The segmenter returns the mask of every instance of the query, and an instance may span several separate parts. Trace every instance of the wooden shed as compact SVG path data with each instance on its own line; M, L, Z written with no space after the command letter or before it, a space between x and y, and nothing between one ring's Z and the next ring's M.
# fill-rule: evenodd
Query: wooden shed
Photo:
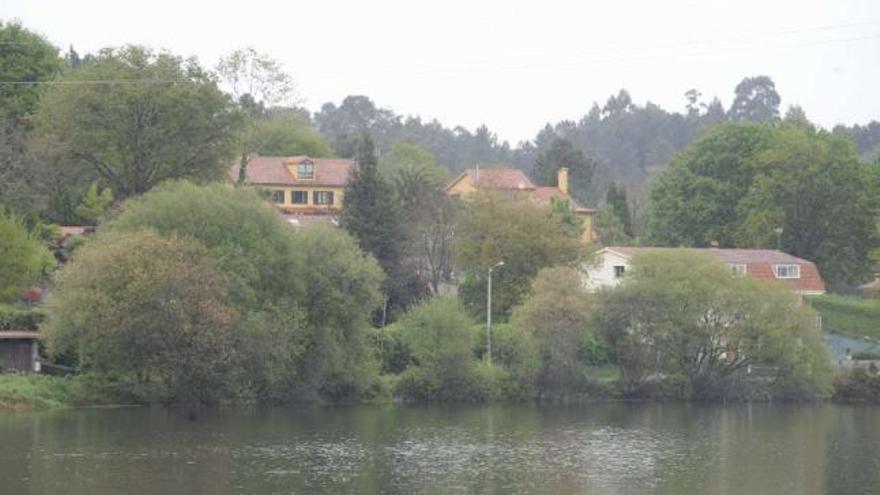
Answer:
M40 332L34 331L19 331L0 331L0 372L40 372L40 367L38 345L38 341L41 337Z

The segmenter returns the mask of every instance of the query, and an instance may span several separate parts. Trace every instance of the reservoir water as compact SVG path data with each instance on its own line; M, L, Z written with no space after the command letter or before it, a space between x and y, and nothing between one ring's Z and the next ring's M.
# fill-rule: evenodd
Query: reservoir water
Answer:
M162 408L83 409L40 413L0 413L0 494L161 494L378 493L401 494L439 493L636 494L880 494L880 406L760 404L719 405L616 403L575 406L384 406L220 409L201 413L197 418Z

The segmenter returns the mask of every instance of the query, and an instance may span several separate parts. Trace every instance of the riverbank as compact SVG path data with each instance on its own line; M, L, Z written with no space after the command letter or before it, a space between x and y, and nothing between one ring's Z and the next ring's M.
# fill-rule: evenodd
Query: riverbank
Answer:
M143 400L132 400L135 396L130 393L122 393L109 383L88 375L62 377L28 374L0 374L0 411L26 412L64 409L77 407L100 406L137 403L142 404L152 402ZM403 403L415 404L430 403L436 404L451 403L498 403L593 404L607 402L693 402L675 393L676 384L672 382L657 382L636 396L624 394L615 383L606 381L590 390L584 390L563 397L537 397L519 400L429 401L407 400L400 397L387 396L385 400L375 398L362 404ZM880 403L880 374L860 368L852 371L840 372L835 378L831 394L825 401L841 403ZM758 397L740 399L744 402L767 402ZM227 405L253 404L253 401L226 402ZM824 401L818 397L817 402Z
M15 411L30 411L60 409L79 406L92 405L104 405L114 403L110 394L94 380L86 376L59 377L46 375L24 374L0 374L0 410Z
M825 331L856 338L867 338L876 342L880 341L880 300L851 296L829 295L807 297L812 307L820 313Z

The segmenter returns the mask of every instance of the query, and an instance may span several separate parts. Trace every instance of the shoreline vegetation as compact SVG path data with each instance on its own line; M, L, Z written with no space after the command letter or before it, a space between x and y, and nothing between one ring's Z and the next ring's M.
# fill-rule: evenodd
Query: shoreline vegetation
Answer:
M148 401L132 401L129 393L121 393L97 378L84 375L63 377L59 376L30 374L2 374L0 378L0 412L24 413L98 407L103 408L145 407L156 404ZM731 399L723 401L710 401L716 403L772 402L789 403L801 403L880 404L880 376L869 373L864 367L841 373L835 379L833 395L823 398L801 399ZM515 403L588 405L615 402L706 402L692 399L677 398L666 395L656 396L625 396L614 382L596 385L597 391L592 394L585 393L556 400L545 399L515 400L510 399L469 401L457 403ZM414 401L390 396L357 402L361 404L394 404L405 405L445 404L449 402ZM228 401L216 405L220 407L252 406L254 401ZM286 406L344 406L352 403L324 402L308 404L289 404Z

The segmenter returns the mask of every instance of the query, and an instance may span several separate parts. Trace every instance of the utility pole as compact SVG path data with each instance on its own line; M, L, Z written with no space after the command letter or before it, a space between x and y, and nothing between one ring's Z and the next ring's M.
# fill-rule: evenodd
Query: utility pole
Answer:
M492 347L491 328L492 306L492 278L493 270L504 265L504 261L500 261L488 268L487 299L487 360L490 366L492 363Z

